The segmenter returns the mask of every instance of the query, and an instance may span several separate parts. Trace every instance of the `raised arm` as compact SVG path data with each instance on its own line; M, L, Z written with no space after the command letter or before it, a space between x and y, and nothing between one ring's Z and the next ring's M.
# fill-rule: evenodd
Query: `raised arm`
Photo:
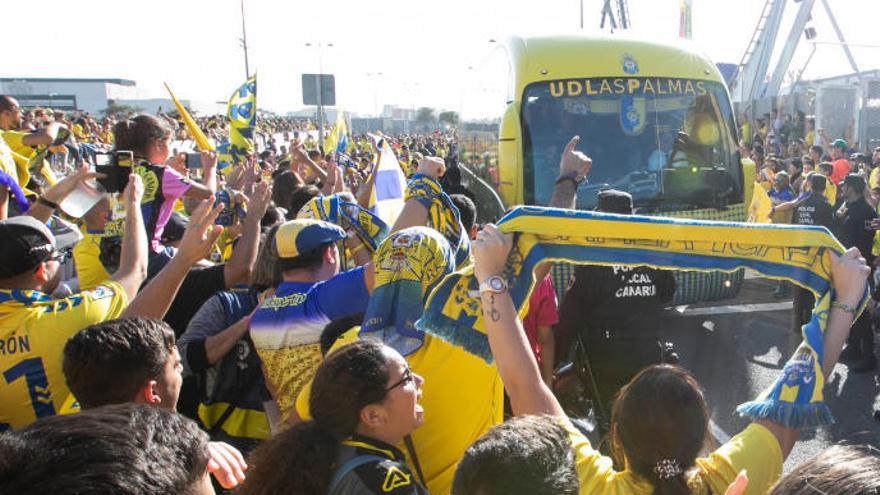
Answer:
M847 339L856 309L864 293L866 281L870 271L857 248L851 248L840 256L831 253L831 268L833 284L836 296L830 314L823 339L823 357L822 370L826 380L838 361L843 344ZM763 419L756 422L767 428L778 439L784 459L788 457L799 436L799 430L785 427L771 420Z
M122 200L125 211L124 235L122 241L119 265L117 271L109 278L119 283L124 289L130 302L136 298L139 288L147 277L148 262L148 241L140 207L140 203L144 193L144 187L141 177L136 174L130 174L128 183L122 195Z
M248 206L248 210L243 225L241 235L224 268L224 278L226 287L230 288L240 283L248 283L257 255L259 244L261 220L265 213L271 198L272 191L270 183L262 182L257 184Z
M427 226L429 210L416 199L409 199L405 204L401 212L391 230L392 233L414 226ZM436 157L425 157L419 161L417 173L425 175L435 180L439 179L445 172L445 163L443 159Z
M42 145L51 145L57 138L58 133L62 127L66 127L62 124L58 123L52 123L45 127L32 133L23 136L22 141L24 145L32 147Z
M501 378L509 397L514 415L535 414L549 414L563 417L564 412L553 394L544 382L527 340L509 292L505 289L500 292L485 291L481 292L483 319L487 331L489 344ZM487 224L477 235L471 246L475 261L474 272L477 279L481 284L491 277L501 274L512 246L512 235L502 233L493 224Z
M211 201L203 201L195 210L190 218L190 222L181 241L180 248L173 258L165 266L147 285L130 304L123 316L141 316L162 319L175 297L185 276L193 265L207 256L217 238L222 231L222 227L214 225L214 221L221 211L223 207L211 208Z

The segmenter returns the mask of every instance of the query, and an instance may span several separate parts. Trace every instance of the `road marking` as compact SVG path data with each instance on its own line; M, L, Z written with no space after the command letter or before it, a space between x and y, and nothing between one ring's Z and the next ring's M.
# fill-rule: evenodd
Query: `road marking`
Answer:
M793 309L793 304L790 300L785 302L770 303L733 305L717 306L688 309L679 312L684 316L713 315L733 314L774 311Z
M728 434L714 422L711 418L708 424L710 432L719 444L724 444L728 442L732 437Z

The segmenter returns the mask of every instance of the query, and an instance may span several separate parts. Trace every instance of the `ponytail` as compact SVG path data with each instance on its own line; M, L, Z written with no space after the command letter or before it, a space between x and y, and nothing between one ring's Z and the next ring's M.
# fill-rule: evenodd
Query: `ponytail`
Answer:
M119 151L131 151L135 156L146 158L150 147L155 141L167 139L171 135L171 131L165 122L151 115L142 114L135 117L118 122L113 128L115 149Z
M624 461L634 473L653 484L656 495L689 495L687 472L694 466L697 455L705 444L709 417L702 391L697 381L683 368L669 365L655 365L644 369L622 388L613 408L612 419L612 445L617 462L622 465Z
M323 495L327 493L330 481L336 468L336 460L339 448L339 439L329 430L311 420L294 426L281 432L273 438L260 444L251 454L248 460L249 467L246 481L238 493L242 495L272 495L280 493L287 493L293 495Z

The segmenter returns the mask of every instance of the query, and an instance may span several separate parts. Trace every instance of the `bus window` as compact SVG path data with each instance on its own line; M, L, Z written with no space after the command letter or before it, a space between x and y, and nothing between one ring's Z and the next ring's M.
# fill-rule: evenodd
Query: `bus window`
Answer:
M589 183L580 187L577 207L581 209L595 208L597 192L608 187L632 193L636 208L645 213L713 207L720 208L743 201L742 175L738 159L732 113L724 86L719 83L683 79L627 77L536 82L525 88L522 101L524 195L527 204L548 205L558 169L559 156L564 145L574 135L582 136L579 148L594 160Z

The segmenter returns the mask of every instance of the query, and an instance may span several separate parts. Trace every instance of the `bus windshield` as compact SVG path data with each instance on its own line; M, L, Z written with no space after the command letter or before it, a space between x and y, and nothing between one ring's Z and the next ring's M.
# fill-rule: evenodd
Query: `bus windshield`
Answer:
M640 213L707 208L723 208L743 201L743 178L736 145L733 117L726 89L721 83L673 78L620 77L537 82L525 87L522 100L524 196L527 204L548 205L557 175L561 151L573 135L582 137L578 148L594 160L588 183L581 184L578 194L578 209L595 208L598 191L611 188L630 192Z

